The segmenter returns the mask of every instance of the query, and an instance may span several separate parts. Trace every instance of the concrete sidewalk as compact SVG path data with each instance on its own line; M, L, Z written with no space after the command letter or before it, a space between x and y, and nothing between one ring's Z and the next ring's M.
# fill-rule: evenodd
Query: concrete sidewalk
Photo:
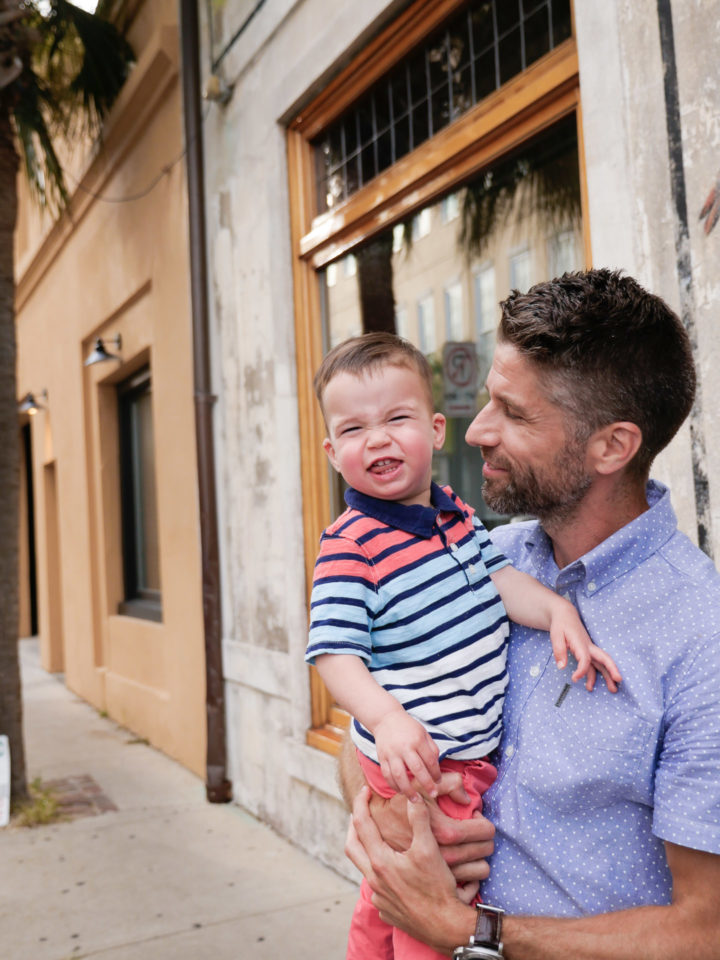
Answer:
M343 960L347 927L358 888L293 847L235 805L208 805L202 783L184 768L138 740L67 690L60 679L41 670L36 641L21 641L28 779L61 780L73 819L33 829L12 827L0 831L0 957L4 960L68 960L75 957L114 960L266 960L290 955L296 960Z

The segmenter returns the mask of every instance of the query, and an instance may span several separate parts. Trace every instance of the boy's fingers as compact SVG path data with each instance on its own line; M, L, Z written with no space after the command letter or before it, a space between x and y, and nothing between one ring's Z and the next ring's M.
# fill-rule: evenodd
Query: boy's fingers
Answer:
M565 668L567 661L567 647L564 636L551 630L550 637L552 650L554 658L559 668Z
M594 665L590 664L588 668L585 686L588 691L592 691L594 687L596 679L597 673L596 669Z
M406 764L403 758L395 758L391 763L393 775L397 790L408 798L412 800L418 797L417 791L414 785L412 785L409 777Z
M599 664L597 668L605 680L607 686L610 691L614 693L618 692L618 686L613 677L608 670Z
M428 795L433 797L437 795L437 787L435 782L422 759L416 754L408 758L407 765L410 771L423 789Z
M438 758L439 752L437 747L433 740L429 738L427 742L423 745L419 751L420 756L424 764L434 781L439 781L441 773Z

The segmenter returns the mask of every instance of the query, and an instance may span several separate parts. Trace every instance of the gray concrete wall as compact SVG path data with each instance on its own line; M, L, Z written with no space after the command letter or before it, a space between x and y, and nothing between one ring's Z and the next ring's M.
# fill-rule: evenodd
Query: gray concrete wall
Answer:
M663 63L656 0L574 0L578 46L593 259L596 266L621 267L680 311L682 283L678 272L675 240L676 220L669 169ZM701 396L697 422L706 446L706 468L710 481L710 510L715 557L720 556L720 490L717 481L720 452L720 408L715 395L713 371L717 369L719 329L718 323L720 244L720 226L706 236L698 215L720 169L720 93L716 57L720 41L720 3L716 0L673 0L672 12L680 103L680 117L688 213L692 314L696 326ZM657 462L654 474L670 484L682 528L696 540L695 502L689 433L687 425Z

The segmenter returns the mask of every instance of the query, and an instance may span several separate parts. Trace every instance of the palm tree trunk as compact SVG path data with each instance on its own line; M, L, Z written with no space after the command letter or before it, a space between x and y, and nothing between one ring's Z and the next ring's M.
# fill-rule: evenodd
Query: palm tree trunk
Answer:
M22 706L18 652L19 615L18 611L19 467L19 437L16 389L16 349L14 319L14 251L13 240L17 211L17 183L18 161L6 100L0 99L0 733L7 734L10 744L12 772L11 794L14 802L26 798L27 792L22 724Z

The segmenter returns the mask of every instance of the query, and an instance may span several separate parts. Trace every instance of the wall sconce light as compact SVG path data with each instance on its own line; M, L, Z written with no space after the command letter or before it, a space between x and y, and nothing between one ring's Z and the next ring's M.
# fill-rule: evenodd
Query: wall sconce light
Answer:
M84 362L84 366L90 366L102 362L113 360L121 361L121 357L117 355L109 353L105 346L106 342L110 343L119 351L122 346L122 339L120 334L111 339L97 338L95 342L95 346L93 351Z
M28 392L22 400L18 404L18 412L32 415L36 414L39 410L44 409L48 399L48 393L45 389L39 394L44 403L40 403L32 392Z

